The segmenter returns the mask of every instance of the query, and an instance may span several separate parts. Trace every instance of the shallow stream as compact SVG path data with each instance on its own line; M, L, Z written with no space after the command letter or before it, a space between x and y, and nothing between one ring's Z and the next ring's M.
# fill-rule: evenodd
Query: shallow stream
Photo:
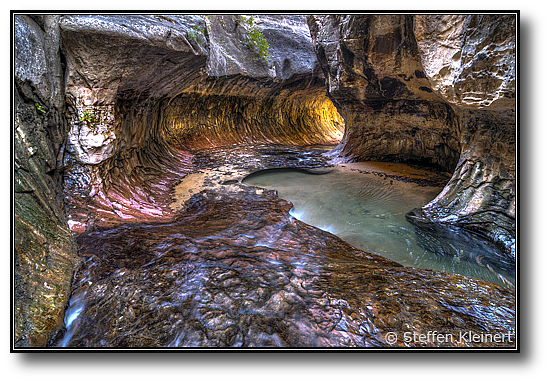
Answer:
M460 330L512 332L515 325L514 292L459 275L463 274L505 285L504 278L513 283L513 269L491 245L456 232L420 230L407 222L404 214L434 198L450 176L397 164L365 163L330 166L323 150L261 145L211 149L192 153L192 161L159 176L155 184L140 194L134 192L147 182L127 182L128 189L101 199L99 204L76 205L74 217L86 217L85 230L73 229L83 262L74 279L71 299L65 315L65 327L50 344L55 347L117 347L121 348L194 347L412 347L426 345L401 339L396 343L388 342L384 335L405 329L419 333L452 331L457 340L437 343L441 346L470 346L459 339ZM188 173L172 188L178 173ZM391 260L416 268L402 267ZM281 166L299 170L280 170ZM428 269L447 270L454 274ZM366 253L362 249L385 256Z
M506 287L512 287L515 283L515 268L495 246L481 238L452 229L446 229L436 232L418 228L407 221L405 215L414 208L421 207L437 196L443 187L425 185L392 177L392 165L396 171L423 172L405 165L373 163L339 165L331 172L324 174L313 174L291 169L262 171L248 177L243 181L247 184L267 189L275 189L280 197L293 203L292 216L306 223L332 233L359 249L379 254L407 266L445 271L485 280Z

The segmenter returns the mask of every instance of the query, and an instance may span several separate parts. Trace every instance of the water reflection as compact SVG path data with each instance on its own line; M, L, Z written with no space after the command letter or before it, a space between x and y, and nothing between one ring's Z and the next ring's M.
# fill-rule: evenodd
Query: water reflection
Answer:
M420 229L406 220L406 214L413 209L424 205L435 197L443 187L424 186L411 182L406 182L379 174L367 174L338 167L332 173L316 175L290 170L274 170L251 175L245 179L245 183L264 188L277 190L280 197L292 202L294 206L290 212L293 217L311 225L332 233L360 249L379 254L407 266L440 270L481 279L507 287L512 287L515 283L515 265L510 263L496 247L480 238L454 230L438 230Z
M238 183L216 188L228 179L234 180L264 167L298 166L298 160L288 160L288 155L302 160L317 172L320 166L326 166L326 158L311 151L281 155L279 150L262 159L262 166L255 165L250 158L259 159L254 149L239 146L196 153L193 161L201 171L209 174L205 189L192 195L178 211L155 221L144 216L88 230L75 237L84 263L75 276L72 295L65 322L65 337L54 346L81 347L233 347L426 346L422 344L388 343L384 336L387 332L412 331L423 333L429 331L452 332L457 340L461 331L515 332L515 297L513 291L454 274L416 268L407 268L385 258L358 250L337 238L288 215L291 204L275 196L275 192L262 190ZM309 207L296 204L291 214L304 220L318 207L320 227L342 235L338 210L327 220L326 208L355 209L362 219L349 215L342 223L360 229L362 221L391 222L393 215L404 215L410 207L395 210L381 209L378 201L365 206L365 200L391 201L391 206L402 204L420 206L433 195L419 197L420 191L404 194L387 187L394 179L373 178L381 184L379 190L366 184L354 198L353 183L345 177L332 183L343 189L325 206L322 198ZM291 193L307 198L323 192L317 183L302 191L291 178ZM466 342L438 343L433 346L511 346L516 340L503 344L470 344ZM404 241L414 246L417 235L412 228L407 228L408 237ZM319 180L323 177L302 173L298 176ZM397 232L409 223L392 224ZM380 247L390 250L393 239ZM157 201L168 200L166 195L157 195ZM383 233L387 229L374 227Z

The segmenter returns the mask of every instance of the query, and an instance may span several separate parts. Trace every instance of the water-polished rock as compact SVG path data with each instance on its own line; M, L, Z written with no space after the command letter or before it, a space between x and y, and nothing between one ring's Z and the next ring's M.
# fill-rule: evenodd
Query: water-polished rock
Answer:
M85 262L75 279L72 302L66 318L67 334L56 344L72 347L365 347L415 346L513 346L515 342L515 297L513 291L474 279L446 273L405 267L379 256L357 250L330 233L314 228L290 216L291 204L277 197L275 192L247 186L238 181L246 174L277 163L286 164L285 158L309 159L309 169L327 165L322 151L266 145L247 149L242 146L195 152L194 165L207 175L170 220L141 222L132 221L80 234L77 238ZM259 154L256 162L251 153Z
M511 261L515 261L515 161L516 151L515 82L516 16L512 14L477 15L309 15L308 20L319 61L327 79L327 90L346 123L346 129L338 155L355 160L418 161L436 164L454 174L441 194L422 209L423 218L439 224L458 226L485 236L505 249Z

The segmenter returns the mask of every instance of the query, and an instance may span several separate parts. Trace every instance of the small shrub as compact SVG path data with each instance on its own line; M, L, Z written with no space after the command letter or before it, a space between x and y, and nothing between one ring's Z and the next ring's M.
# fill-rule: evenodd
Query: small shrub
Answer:
M79 115L79 121L82 122L86 122L90 124L94 123L97 119L96 116L89 111L85 111L83 115Z
M257 52L261 58L268 62L269 58L269 45L264 35L257 26L254 26L254 19L252 16L248 18L241 15L237 20L237 24L242 26L246 32L247 40L247 46Z
M203 43L203 38L205 39L206 31L202 28L195 26L190 30L188 31L187 36L188 34L189 39L202 46L204 42ZM202 35L202 38L199 37Z

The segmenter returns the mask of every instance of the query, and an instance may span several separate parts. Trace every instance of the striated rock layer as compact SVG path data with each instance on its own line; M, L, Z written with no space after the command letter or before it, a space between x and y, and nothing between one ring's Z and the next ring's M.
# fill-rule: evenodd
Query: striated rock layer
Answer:
M193 170L174 191L177 211L169 221L129 221L113 226L99 222L96 230L80 234L77 238L85 263L77 275L70 311L71 315L66 334L54 345L74 347L414 347L512 347L516 344L514 291L485 282L447 273L406 267L377 255L359 251L331 234L294 219L289 213L292 205L276 196L275 192L247 186L239 182L248 174L267 168L293 167L312 172L327 168L327 157L319 150L270 145L236 145L192 152ZM426 338L427 333L442 336Z
M318 67L304 16L255 16L253 22L242 23L237 16L159 15L60 15L53 17L16 17L16 83L19 97L16 103L17 146L16 167L16 337L18 345L44 345L49 335L60 326L76 261L73 243L66 224L75 232L95 230L97 224L136 220L168 220L174 215L165 199L170 188L189 171L189 154L174 148L209 147L222 144L257 141L302 144L323 144L339 141L343 128L341 118L325 95L322 74ZM256 47L249 43L251 27L257 28L269 39L270 48L267 60L259 56ZM47 277L60 279L54 286L43 280L50 267L58 270ZM55 262L58 252L67 258L62 270ZM61 176L64 181L67 216L60 186ZM49 235L36 234L46 230ZM33 322L47 321L47 325Z
M482 233L503 246L511 256L515 258L516 141L515 82L516 19L514 15L476 15L446 16L415 16L415 34L426 71L431 83L453 107L460 119L460 130L461 154L454 173L446 188L435 200L423 208L422 217L459 226Z
M416 218L444 221L509 238L513 208L513 178L504 164L510 145L493 146L497 131L505 141L512 130L500 131L501 115L514 116L493 97L492 109L466 109L457 101L446 99L453 92L436 90L422 63L437 43L418 48L414 33L421 34L411 16L340 16L310 17L294 15L217 16L179 15L70 15L16 18L15 300L16 345L38 346L58 344L63 313L76 264L74 242L65 223L78 237L81 254L87 261L78 275L73 296L79 299L83 286L91 286L80 318L87 326L80 334L66 323L74 345L104 346L209 345L339 345L350 346L389 345L383 333L397 330L404 346L403 331L435 329L456 334L464 329L512 334L502 346L515 344L514 296L512 291L466 278L406 268L369 253L358 252L335 237L294 220L288 214L289 204L272 195L238 184L244 172L274 166L326 166L327 158L302 152L299 148L238 150L245 143L308 145L334 143L341 137L344 119L347 125L339 152L344 158L427 162L452 172L458 162L466 169L454 177L439 198ZM509 82L494 93L498 99L511 95ZM281 248L260 242L271 239L274 232ZM464 190L472 191L474 199L457 199ZM260 35L270 44L266 57ZM437 319L426 318L425 312L439 312ZM436 345L473 345L459 341ZM503 152L501 160L486 154ZM237 144L229 149L214 149L226 144Z
M432 15L321 15L307 17L319 61L327 79L327 91L346 123L346 130L336 155L352 160L417 161L431 163L454 173L446 188L434 201L410 216L410 220L460 226L488 237L503 246L511 257L515 257L515 15L462 15L458 16Z
M205 148L237 143L251 143L258 142L297 145L335 144L341 141L343 122L330 100L318 94L312 94L311 90L305 90L281 91L276 97L262 98L222 95L185 94L171 101L165 110L162 126L166 142L176 147L197 148Z
M70 296L72 276L79 262L74 241L67 225L62 195L62 180L58 166L62 162L66 131L63 79L64 59L59 53L59 35L56 16L31 17L16 14L14 22L15 64L14 109L14 235L13 275L14 287L14 345L20 347L44 346L50 336L62 327L64 310Z
M83 193L103 207L119 203L109 197L111 190L129 188L128 180L143 180L134 184L143 185L162 169L173 169L180 155L174 148L186 149L211 147L236 143L262 142L305 145L335 143L342 137L343 121L325 94L322 74L317 64L304 16L254 16L252 25L263 33L269 42L269 58L262 58L255 47L248 44L249 28L237 15L215 16L158 15L144 16L63 16L59 23L69 64L67 88L70 124L66 179L70 206L81 204L78 196ZM144 203L140 197L136 204Z
M170 145L182 142L192 147L196 138L200 147L210 140L211 146L241 140L292 140L321 144L339 140L343 123L324 94L323 82L303 16L291 16L287 18L256 17L254 24L270 39L269 59L263 60L247 42L247 34L236 16L111 16L62 16L60 27L70 66L67 94L73 117L70 137L78 162L84 164L97 164L128 150L141 150L152 141L160 145L165 137ZM144 115L150 125L145 132L136 132L130 124ZM312 139L303 133L312 129Z

